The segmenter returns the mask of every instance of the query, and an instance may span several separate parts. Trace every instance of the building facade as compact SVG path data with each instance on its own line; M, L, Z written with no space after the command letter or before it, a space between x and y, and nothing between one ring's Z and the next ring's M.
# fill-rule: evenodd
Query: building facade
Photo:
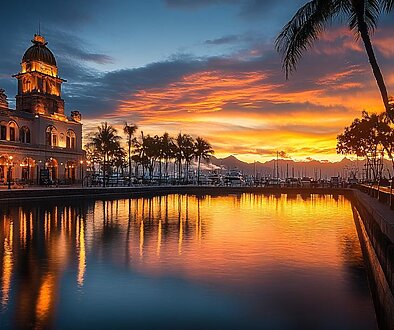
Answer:
M27 49L22 59L20 72L14 76L18 82L18 92L16 96L16 109L10 109L4 90L0 89L0 183L14 182L31 183L50 183L67 182L79 180L83 177L83 167L84 153L82 149L82 133L81 114L77 111L72 111L70 117L64 113L64 101L61 97L61 84L66 81L58 77L58 70L55 57L49 49L45 40L41 35L35 35L32 41L33 45Z

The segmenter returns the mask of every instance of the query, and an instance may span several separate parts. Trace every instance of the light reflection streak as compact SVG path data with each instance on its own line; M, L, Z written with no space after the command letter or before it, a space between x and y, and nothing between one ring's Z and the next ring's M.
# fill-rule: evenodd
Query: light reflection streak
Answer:
M141 220L140 225L140 229L139 234L140 232L139 244L140 258L144 257L143 256L144 244L144 222L145 221Z
M158 230L157 247L157 256L160 256L161 243L162 237L162 221L160 218L158 226Z
M9 295L11 286L11 282L13 267L13 236L14 230L13 226L14 226L12 221L10 221L9 226L9 230L7 234L4 239L4 248L3 265L2 284L2 297L1 304L3 309L6 307L9 300Z
M55 279L52 274L45 275L41 285L39 291L36 308L36 313L38 328L44 327L46 320L50 317L50 313L52 309L54 301Z
M78 269L77 282L79 287L82 287L84 282L84 278L86 267L86 261L85 240L85 235L84 231L83 220L81 219L80 218L78 222L77 220L77 226L79 226L79 230L77 235L78 239L78 245L79 253L78 258L79 260L78 265Z

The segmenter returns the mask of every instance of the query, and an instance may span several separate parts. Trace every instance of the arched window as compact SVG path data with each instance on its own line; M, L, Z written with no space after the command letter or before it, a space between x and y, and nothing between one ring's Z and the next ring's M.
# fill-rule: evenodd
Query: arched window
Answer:
M6 140L7 138L7 123L5 122L1 122L0 125L0 140Z
M76 135L74 131L72 130L68 130L66 136L66 148L73 149L77 148L76 147Z
M20 141L23 143L30 143L31 141L30 130L27 126L23 126L20 130Z
M58 136L57 129L53 126L48 126L46 130L46 145L51 146L57 146L58 144Z
M18 127L16 123L15 122L11 122L8 124L9 132L9 141L16 141L17 139L18 131Z

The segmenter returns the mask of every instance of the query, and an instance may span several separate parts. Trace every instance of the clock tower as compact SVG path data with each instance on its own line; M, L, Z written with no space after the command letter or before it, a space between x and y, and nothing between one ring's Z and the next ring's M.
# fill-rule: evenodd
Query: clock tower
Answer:
M53 54L47 47L47 43L42 35L35 35L32 41L33 45L27 49L22 59L21 70L18 74L13 76L18 79L18 93L16 96L16 110L23 111L35 114L46 115L51 115L56 114L61 116L64 115L64 101L61 97L61 84L66 81L58 77L58 70L55 58Z

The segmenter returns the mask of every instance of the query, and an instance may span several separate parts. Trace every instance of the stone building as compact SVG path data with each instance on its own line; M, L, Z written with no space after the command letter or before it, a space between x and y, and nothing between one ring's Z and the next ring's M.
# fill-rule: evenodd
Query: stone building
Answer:
M58 77L58 70L55 57L48 48L45 39L40 35L35 35L32 41L33 45L27 49L22 59L20 72L14 76L18 81L18 92L16 96L16 110L10 109L4 90L0 89L0 182L5 183L9 181L30 183L63 182L79 180L83 174L83 163L84 153L82 149L82 131L81 116L78 111L72 111L71 116L67 116L64 111L64 101L61 97L61 84L66 81Z

